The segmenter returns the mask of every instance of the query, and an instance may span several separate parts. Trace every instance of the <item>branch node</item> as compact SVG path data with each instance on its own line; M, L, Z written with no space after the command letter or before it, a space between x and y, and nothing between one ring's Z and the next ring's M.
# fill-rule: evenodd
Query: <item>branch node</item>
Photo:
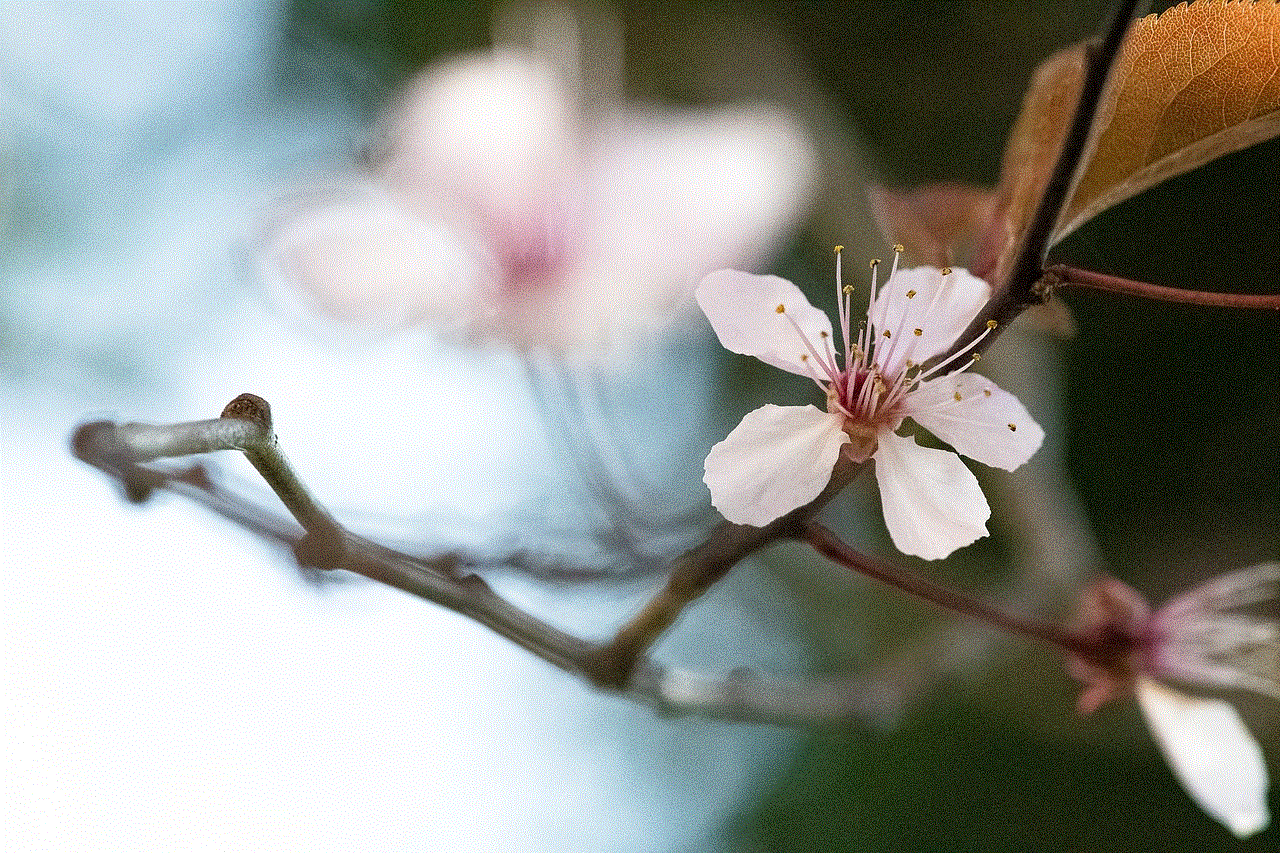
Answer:
M342 537L327 532L307 532L298 541L293 544L291 550L300 568L309 569L331 570L344 567L349 555Z

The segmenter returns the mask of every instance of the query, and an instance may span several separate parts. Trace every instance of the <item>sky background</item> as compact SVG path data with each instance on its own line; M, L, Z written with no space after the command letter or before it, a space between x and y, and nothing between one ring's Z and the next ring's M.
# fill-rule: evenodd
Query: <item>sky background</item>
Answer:
M1071 710L1075 690L1052 653L1017 644L941 666L948 674L881 719L803 730L666 719L590 691L459 616L370 582L312 583L277 550L173 496L126 506L111 483L66 452L73 426L95 418L162 422L210 417L242 390L271 399L282 444L311 486L355 525L411 545L542 540L548 523L587 525L595 516L510 351L452 346L421 328L383 337L342 336L285 312L261 286L254 261L262 225L301 181L357 162L379 108L412 73L439 57L488 45L490 4L0 4L0 565L5 571L6 847L16 850L984 850L1275 849L1276 828L1241 845L1194 807L1169 775L1133 707L1121 703L1082 721ZM1278 556L1280 341L1276 318L1075 293L1064 296L1078 333L1065 341L1029 328L992 349L992 368L1051 432L1051 442L1023 479L984 478L992 501L1050 503L1036 483L1066 483L1074 497L1047 507L1087 533L1097 559L1063 558L1072 570L1107 569L1157 601L1210 575ZM826 305L830 245L844 242L856 257L886 252L862 205L864 182L995 181L1003 139L1031 70L1049 52L1092 33L1103 4L634 4L620 6L628 97L690 108L743 99L773 100L803 120L824 158L820 193L771 263ZM682 620L657 655L711 671L875 671L945 620L915 604L847 577L797 548L782 548L740 567ZM1054 250L1055 260L1159 283L1240 292L1274 292L1280 269L1276 141L1188 173L1101 216ZM702 455L758 401L807 402L809 390L719 352L694 316L651 345L643 363L607 378L613 423L635 442L649 480L696 504ZM520 604L589 636L601 636L646 599L652 578L559 586L499 573L492 581ZM1015 589L1028 556L1018 535L1002 532L928 572L975 591ZM872 551L891 553L864 482L828 511L830 522ZM1275 703L1242 702L1278 776ZM253 482L241 460L218 458L221 468ZM343 406L352 388L362 391L361 418Z

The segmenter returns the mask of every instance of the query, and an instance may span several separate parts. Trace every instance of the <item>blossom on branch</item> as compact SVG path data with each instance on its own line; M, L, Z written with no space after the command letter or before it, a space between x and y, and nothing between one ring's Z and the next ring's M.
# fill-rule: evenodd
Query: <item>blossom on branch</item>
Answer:
M713 447L705 462L705 478L715 506L730 522L761 526L814 499L827 484L841 453L856 463L874 459L884 518L895 546L902 552L930 559L942 558L985 535L990 509L974 476L954 452L923 447L897 431L908 417L969 458L1007 470L1017 469L1035 453L1045 436L1020 402L986 378L965 371L980 358L972 349L991 331L992 325L952 357L926 367L927 361L948 351L989 299L990 286L962 269L897 269L898 246L889 280L877 290L878 261L873 261L871 293L865 322L853 327L850 320L851 286L843 286L837 246L836 283L842 344L837 351L829 318L811 305L797 286L781 278L723 269L706 277L696 291L697 300L725 348L814 380L826 394L826 408L767 405L747 414L726 439Z
M1176 777L1200 807L1240 837L1250 836L1268 826L1267 771L1260 748L1233 707L1222 700L1190 696L1163 683L1170 680L1213 688L1243 689L1280 699L1280 623L1233 610L1274 600L1280 592L1280 563L1267 563L1222 575L1175 598L1154 612L1134 589L1112 578L1102 578L1082 592L1077 626L1081 637L1100 651L1089 658L1077 656L1070 661L1071 672L1086 685L1077 706L1082 713L1090 713L1114 697L1133 692L1146 721Z

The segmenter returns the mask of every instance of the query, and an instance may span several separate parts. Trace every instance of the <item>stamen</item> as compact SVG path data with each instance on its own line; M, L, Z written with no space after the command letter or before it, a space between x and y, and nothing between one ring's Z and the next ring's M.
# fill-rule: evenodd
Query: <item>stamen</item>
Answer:
M785 317L795 330L815 360L821 365L831 382L835 382L838 372L833 364L826 363L813 346L808 337L789 314L785 312L784 305L780 304L776 310ZM807 361L801 352L802 361ZM827 335L824 329L821 334Z
M836 271L837 307L845 353L845 364L848 365L851 342L850 338L849 317L849 295L853 288L842 284L842 255L843 245L835 245Z
M800 358L802 363L807 368L809 375L813 380L820 390L826 393L829 387L827 383L823 381L814 369L808 354L801 354Z
M987 336L991 333L993 327L989 326L984 331L963 348L942 362L932 368L917 375L913 380L913 384L917 384L937 373L959 358L963 356L975 347ZM981 353L972 353L969 363L953 372L962 372L974 363L981 359Z
M961 402L963 398L959 391L956 391L953 396L954 400L957 402Z
M1009 423L1008 426L1009 429L1016 432L1016 424L1012 423Z

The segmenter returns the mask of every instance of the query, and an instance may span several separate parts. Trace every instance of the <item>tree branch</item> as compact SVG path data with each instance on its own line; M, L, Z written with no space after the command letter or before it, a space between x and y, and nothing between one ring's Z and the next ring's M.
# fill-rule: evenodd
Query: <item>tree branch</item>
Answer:
M1145 283L1073 267L1063 264L1055 264L1045 269L1044 281L1052 290L1072 286L1085 287L1149 299L1202 306L1270 310L1280 310L1280 294L1235 294L1187 290Z

